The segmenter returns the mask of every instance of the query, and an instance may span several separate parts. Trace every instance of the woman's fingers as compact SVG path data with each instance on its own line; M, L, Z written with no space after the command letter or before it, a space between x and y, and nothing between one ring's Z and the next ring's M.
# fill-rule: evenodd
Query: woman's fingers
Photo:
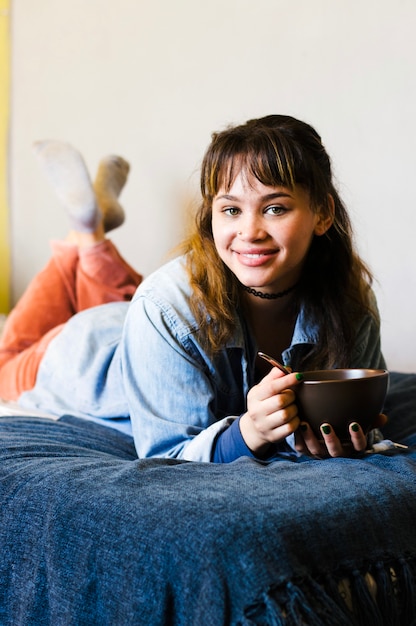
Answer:
M353 447L356 452L362 452L366 450L367 444L367 438L360 426L357 422L354 422L349 425L349 431Z
M320 428L327 449L330 456L335 457L348 456L352 445L352 449L356 452L362 452L365 450L367 443L366 437L358 423L354 422L349 425L349 432L351 440L351 444L349 443L343 445L337 436L330 424L322 424Z
M331 425L326 423L321 425L320 430L322 434L325 445L330 456L334 457L349 456L351 448L356 452L362 452L366 449L367 443L367 439L360 426L357 422L352 422L349 426L349 431L351 442L352 443L344 444L340 441Z
M287 389L278 394L265 399L262 403L263 413L270 416L280 411L293 407L294 411L294 414L291 414L290 417L297 413L297 408L295 404L296 397L293 391L289 389Z
M260 401L251 400L248 404L248 410L252 420L257 426L260 432L264 433L275 431L282 426L290 423L296 419L296 424L292 424L287 434L291 434L299 425L298 412L297 406L295 402L296 397L292 390L288 389L278 394ZM279 438L286 436L280 433Z
M325 423L320 426L320 431L322 435L324 443L327 449L329 455L333 457L337 457L344 456L344 451L341 443L330 424Z
M250 389L247 398L247 412L240 420L240 429L247 445L253 450L267 443L274 443L285 438L297 430L299 423L298 412L295 393L292 388L299 384L301 378L295 374L286 375L274 367L259 383Z
M296 397L292 388L299 384L299 377L295 374L285 375L276 368L274 368L259 383L250 389L247 398L248 407L249 411L253 416L257 413L263 415L271 415L286 408L295 403Z
M316 437L311 428L309 424L305 422L301 422L299 429L295 436L296 446L296 450L304 454L308 454L314 456L322 456L326 454L325 448L322 444Z
M327 423L322 424L320 428L322 437L322 441L317 439L309 425L305 422L301 422L296 441L296 447L297 451L315 456L347 457L350 456L352 451L357 452L363 452L367 446L367 439L360 426L357 422L352 422L349 426L350 442L346 443L340 441L331 425Z
M286 375L277 368L273 368L262 380L256 387L262 390L264 397L270 397L279 394L285 390L294 388L300 383L303 377L302 373L296 373L286 374Z

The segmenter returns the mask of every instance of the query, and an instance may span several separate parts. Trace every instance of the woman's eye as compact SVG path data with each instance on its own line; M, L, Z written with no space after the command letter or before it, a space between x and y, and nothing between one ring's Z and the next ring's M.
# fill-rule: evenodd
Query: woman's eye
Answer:
M264 212L269 213L273 215L280 215L284 213L288 210L286 207L279 205L271 205L273 206L268 206Z
M223 212L231 216L234 216L239 214L239 209L235 207L226 207Z

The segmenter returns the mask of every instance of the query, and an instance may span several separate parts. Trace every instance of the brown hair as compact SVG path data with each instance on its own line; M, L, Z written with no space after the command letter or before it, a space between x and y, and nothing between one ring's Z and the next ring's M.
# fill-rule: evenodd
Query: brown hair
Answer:
M233 334L236 322L236 309L240 302L240 283L220 258L214 244L211 225L213 199L221 188L228 191L241 168L264 184L270 186L284 186L292 190L298 184L308 191L312 210L320 210L324 216L331 213L330 195L334 199L335 211L333 223L325 235L313 238L297 292L298 306L302 305L308 317L319 331L319 341L302 366L315 367L341 367L349 364L357 320L366 312L372 312L368 289L373 279L370 272L354 249L352 229L348 214L333 184L330 160L319 135L311 126L292 117L280 115L270 115L214 134L203 159L200 178L202 202L197 212L193 231L185 244L185 250L188 254L188 270L192 287L191 306L198 322L207 348L213 353L221 348Z

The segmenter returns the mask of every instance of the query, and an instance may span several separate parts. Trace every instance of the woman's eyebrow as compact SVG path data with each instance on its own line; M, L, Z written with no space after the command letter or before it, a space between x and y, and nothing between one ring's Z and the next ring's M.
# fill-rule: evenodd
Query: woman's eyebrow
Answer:
M287 191L281 191L275 192L261 196L261 200L271 200L280 198L285 197L291 198L293 196ZM220 194L213 199L218 200L222 199L230 201L240 201L242 198L229 194Z
M261 197L265 200L272 200L278 198L286 197L288 198L292 198L292 194L288 191L280 191L278 192L274 192L263 196Z
M222 194L214 197L214 201L216 199L223 199L231 201L238 201L239 199L238 197L228 194Z

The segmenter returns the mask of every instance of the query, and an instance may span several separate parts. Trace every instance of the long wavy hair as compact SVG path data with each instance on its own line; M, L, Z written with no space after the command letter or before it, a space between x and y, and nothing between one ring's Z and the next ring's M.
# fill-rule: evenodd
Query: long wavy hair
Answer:
M199 325L206 348L212 353L221 349L232 336L236 325L236 310L241 304L241 284L219 257L214 243L212 231L212 203L219 190L228 192L241 168L267 186L283 186L289 189L299 186L308 191L312 210L321 212L323 216L330 215L333 209L329 196L334 199L335 211L333 223L324 236L314 236L304 264L301 279L296 292L296 306L302 307L319 332L319 341L301 366L311 368L348 366L358 321L368 311L377 319L377 313L372 309L369 295L372 275L354 248L351 223L346 209L333 184L330 159L317 132L309 125L290 116L270 115L214 134L202 162L200 183L202 200L195 217L194 227L184 246L187 257L187 267L192 288L191 307Z

